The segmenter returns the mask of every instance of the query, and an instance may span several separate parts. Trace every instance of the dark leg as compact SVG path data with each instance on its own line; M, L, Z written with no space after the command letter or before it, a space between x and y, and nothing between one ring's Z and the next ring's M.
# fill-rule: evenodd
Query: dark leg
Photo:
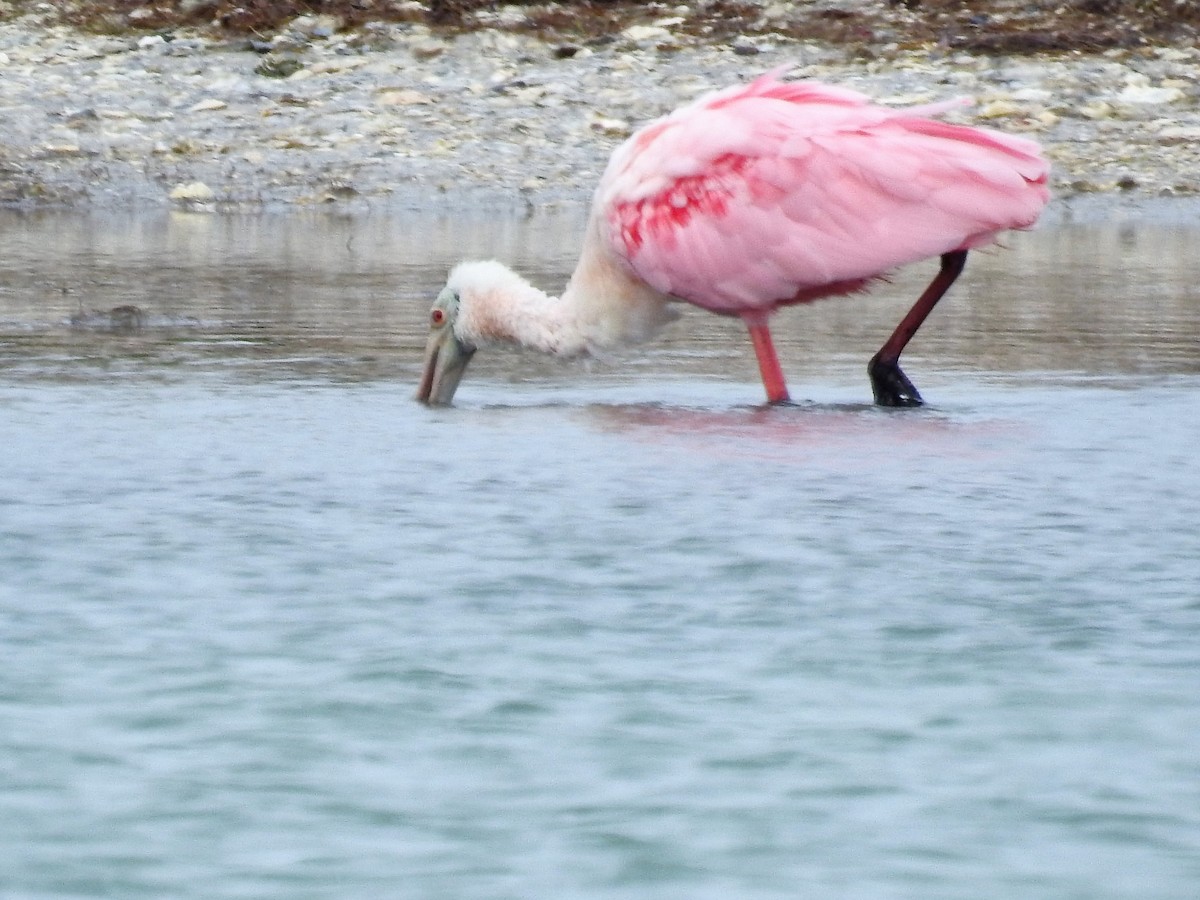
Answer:
M935 277L880 350L867 365L876 404L881 406L902 407L922 405L923 401L915 387L899 367L899 357L902 352L934 307L962 272L967 256L966 249L942 254L940 271Z

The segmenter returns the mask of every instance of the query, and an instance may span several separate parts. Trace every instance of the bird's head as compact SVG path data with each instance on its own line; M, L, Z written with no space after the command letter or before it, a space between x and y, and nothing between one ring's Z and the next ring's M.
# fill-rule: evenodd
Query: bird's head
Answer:
M423 372L416 396L417 400L431 406L449 405L467 366L478 347L508 343L553 353L578 352L578 348L564 344L562 334L563 306L498 261L461 262L451 270L445 286L438 295L430 311L430 331L425 353Z
M450 404L468 364L476 350L475 346L461 336L457 329L460 320L461 292L448 284L438 295L429 313L430 332L425 351L423 370L416 396L416 400L431 406L442 406Z

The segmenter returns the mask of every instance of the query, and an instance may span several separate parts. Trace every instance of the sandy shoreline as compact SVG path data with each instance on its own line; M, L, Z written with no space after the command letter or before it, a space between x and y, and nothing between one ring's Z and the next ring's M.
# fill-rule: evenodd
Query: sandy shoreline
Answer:
M317 19L296 22L263 53L180 32L170 38L89 36L28 17L0 23L0 203L12 206L132 207L177 205L221 209L330 206L338 209L498 208L585 202L610 152L634 127L698 95L785 63L796 63L796 74L853 87L885 103L915 103L971 94L977 103L950 118L1027 135L1043 143L1054 165L1053 186L1059 202L1078 207L1200 195L1200 49L1162 48L1088 55L991 58L927 49L864 62L831 47L765 38L735 45L703 45L677 40L669 25L630 30L603 47L564 49L529 37L486 31L445 39L418 25L374 25L354 32L328 33Z

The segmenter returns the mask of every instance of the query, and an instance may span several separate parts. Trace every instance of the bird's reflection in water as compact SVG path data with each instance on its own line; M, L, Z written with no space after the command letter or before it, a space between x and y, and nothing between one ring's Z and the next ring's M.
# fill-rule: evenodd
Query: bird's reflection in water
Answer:
M648 404L599 405L587 407L587 418L607 432L684 451L745 460L808 463L820 462L838 468L885 468L914 458L977 459L1007 453L1020 446L1025 426L1014 419L932 408L902 411L882 409L869 403L824 404L796 403L784 405L710 409Z

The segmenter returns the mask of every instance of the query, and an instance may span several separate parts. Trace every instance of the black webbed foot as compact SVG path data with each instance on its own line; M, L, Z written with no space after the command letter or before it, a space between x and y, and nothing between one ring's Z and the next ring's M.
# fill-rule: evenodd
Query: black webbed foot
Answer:
M923 405L923 401L918 391L901 369L896 361L882 361L877 354L868 364L868 371L876 404L887 407L915 407Z

